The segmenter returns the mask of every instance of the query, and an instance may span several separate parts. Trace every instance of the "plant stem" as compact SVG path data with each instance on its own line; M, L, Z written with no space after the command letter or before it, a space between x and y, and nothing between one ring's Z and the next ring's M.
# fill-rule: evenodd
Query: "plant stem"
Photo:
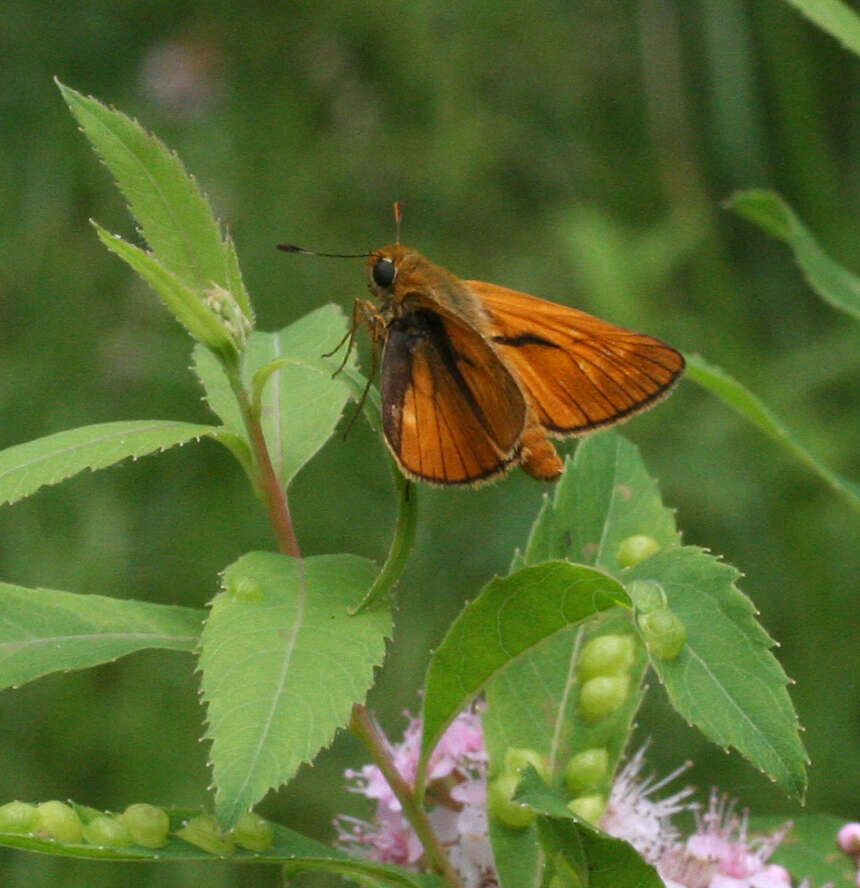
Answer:
M462 888L462 884L432 827L420 801L395 766L386 739L364 706L356 703L353 707L349 730L364 743L401 805L404 813L417 834L429 861L435 870L441 874L449 888Z
M291 517L285 490L278 479L273 467L264 435L258 412L253 409L247 391L243 385L236 367L226 367L228 377L239 404L251 444L259 476L258 480L265 500L269 516L280 551L297 559L301 559L301 553Z

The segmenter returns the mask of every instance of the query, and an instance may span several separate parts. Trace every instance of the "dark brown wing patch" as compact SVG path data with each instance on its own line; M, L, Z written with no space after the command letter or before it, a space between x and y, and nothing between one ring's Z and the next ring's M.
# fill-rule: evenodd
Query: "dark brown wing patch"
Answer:
M476 482L502 472L516 459L526 416L526 402L514 378L480 334L457 320L426 309L417 309L389 323L384 349L381 376L384 435L394 455L406 473L426 481L447 484Z

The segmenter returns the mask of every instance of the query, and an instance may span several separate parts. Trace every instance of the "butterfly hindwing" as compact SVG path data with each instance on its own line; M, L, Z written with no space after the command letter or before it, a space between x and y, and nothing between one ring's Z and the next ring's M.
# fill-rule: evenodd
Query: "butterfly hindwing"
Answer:
M384 435L395 457L407 474L431 482L447 484L469 483L493 477L516 460L526 417L526 403L517 382L483 337L466 323L429 309L417 308L390 322L386 334L381 373Z

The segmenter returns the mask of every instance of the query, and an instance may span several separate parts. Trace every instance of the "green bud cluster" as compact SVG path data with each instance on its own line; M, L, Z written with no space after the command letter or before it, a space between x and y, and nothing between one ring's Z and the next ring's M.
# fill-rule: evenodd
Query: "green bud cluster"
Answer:
M513 798L524 771L530 766L534 768L544 781L549 781L549 772L545 758L534 749L512 747L507 749L504 758L504 770L488 784L488 809L491 815L508 827L515 829L524 829L531 825L536 816L535 811L527 805L513 800Z
M243 351L252 328L252 324L231 292L217 285L213 284L203 295L204 304L217 316L229 338L238 351Z
M577 665L578 675L582 683L579 701L579 713L588 721L595 721L611 714L621 707L629 695L630 683L630 670L634 661L635 650L633 637L629 635L607 634L592 639L585 645Z
M580 751L567 762L564 772L565 787L573 798L568 803L569 810L581 818L596 826L599 822L606 805L606 796L599 790L607 785L609 778L609 751L603 747L595 747Z
M659 583L649 580L638 580L627 585L628 592L637 610L637 624L647 648L652 655L664 660L672 660L679 656L686 641L686 629L679 617L670 609L665 591Z
M16 801L0 806L0 832L32 834L71 844L83 841L100 847L121 848L134 843L150 849L166 846L170 826L169 817L162 808L142 803L130 805L122 814L115 815L109 812L94 812L90 809L76 807L57 800L50 800L37 805Z
M616 552L616 559L622 568L632 567L649 557L660 549L660 545L654 537L642 534L637 534L628 537L621 541Z

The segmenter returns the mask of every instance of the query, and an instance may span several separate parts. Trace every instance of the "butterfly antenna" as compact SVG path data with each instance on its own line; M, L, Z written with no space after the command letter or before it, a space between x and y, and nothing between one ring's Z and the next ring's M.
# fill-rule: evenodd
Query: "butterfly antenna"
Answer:
M308 249L292 244L278 244L276 248L286 252L330 258L363 258L371 255L369 252L350 254L323 252Z
M396 232L396 243L399 244L400 240L401 225L402 221L404 204L398 201L393 204Z

